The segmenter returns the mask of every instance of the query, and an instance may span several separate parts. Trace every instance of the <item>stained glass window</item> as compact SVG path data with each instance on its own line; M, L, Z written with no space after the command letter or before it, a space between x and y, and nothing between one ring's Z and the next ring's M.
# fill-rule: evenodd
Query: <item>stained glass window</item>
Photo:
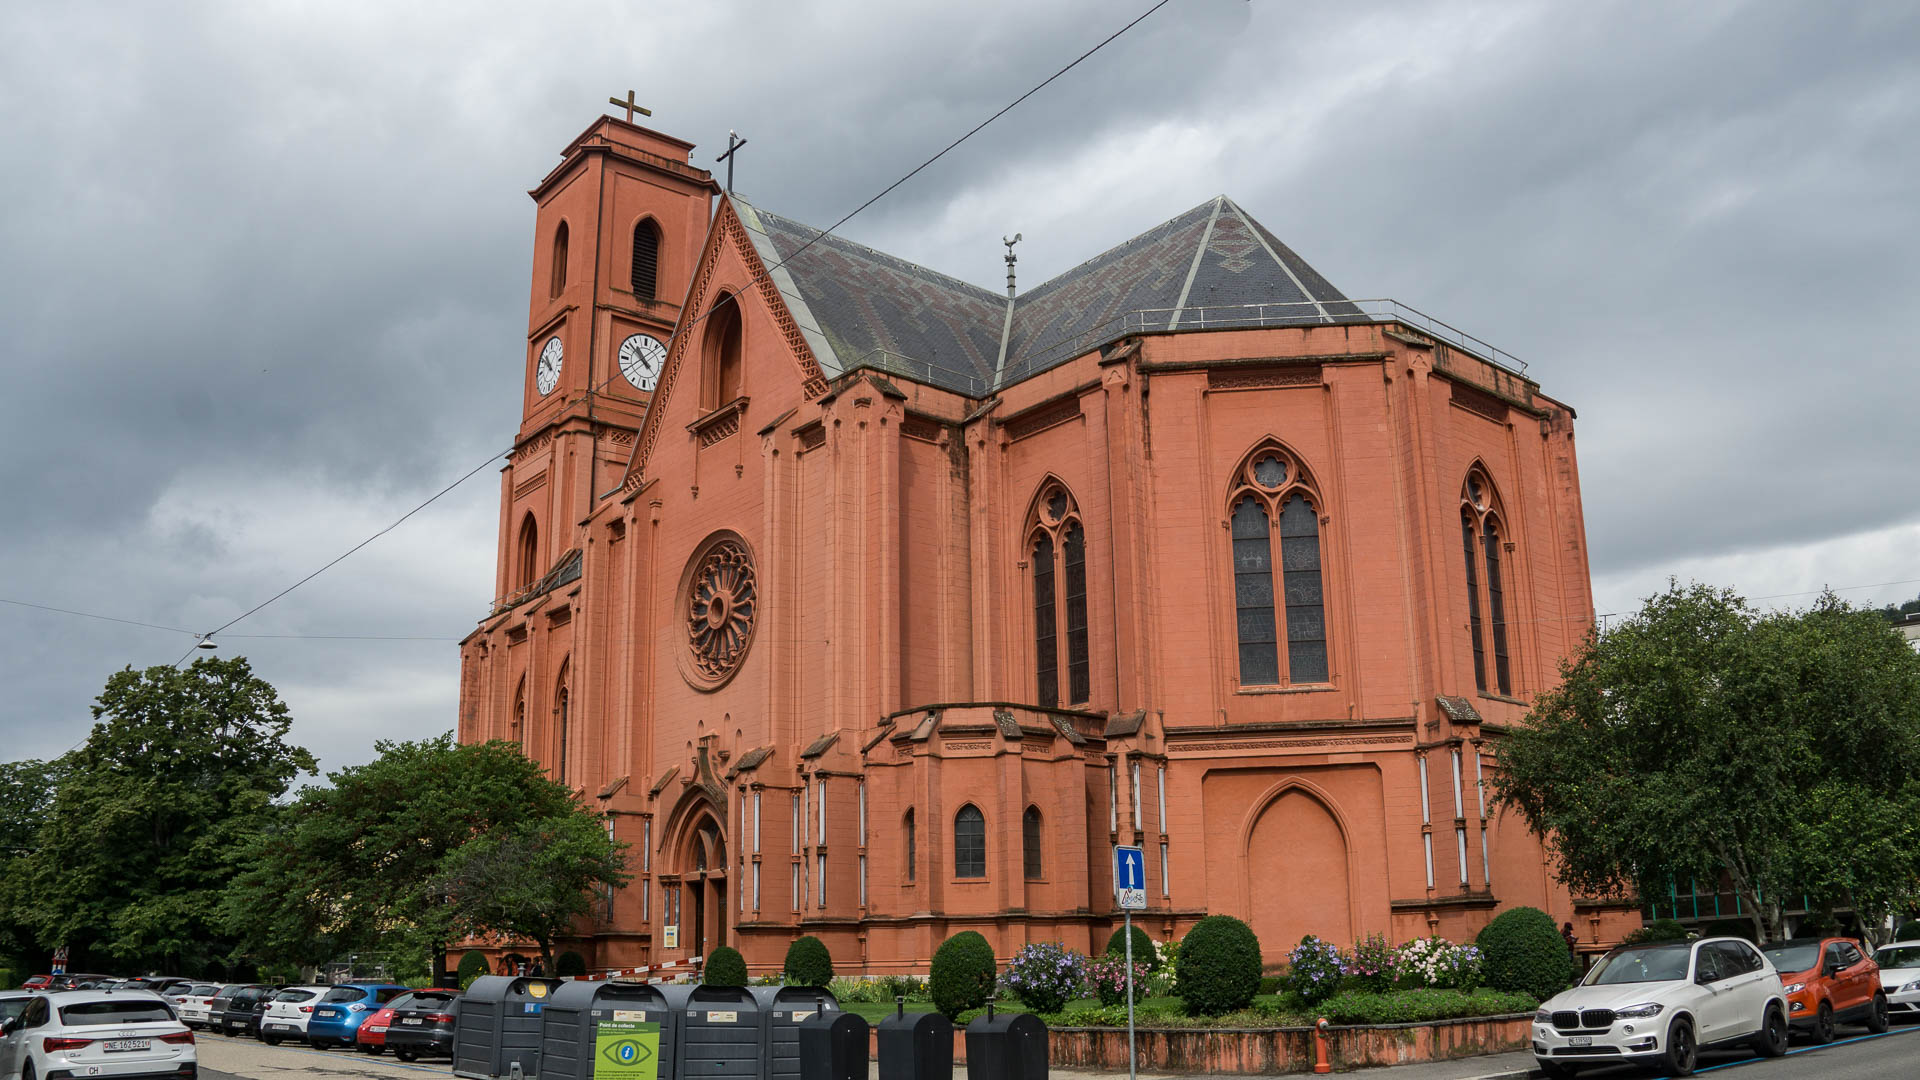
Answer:
M1067 629L1069 704L1084 704L1090 700L1090 666L1088 634L1087 587L1084 533L1077 520L1066 528L1063 542L1065 567L1065 597Z
M1328 682L1329 672L1317 514L1304 498L1296 495L1286 501L1280 515L1281 553L1283 563L1290 680L1293 684Z
M1478 690L1484 693L1487 689L1478 580L1474 522L1471 515L1463 513L1461 521L1469 603L1469 624L1475 681Z
M1037 701L1041 706L1058 705L1058 658L1054 574L1054 545L1051 535L1041 534L1035 542L1033 551L1034 585L1035 651L1037 682Z
M1277 639L1272 572L1272 558L1269 521L1262 505L1254 498L1245 498L1234 508L1231 522L1240 676L1242 685L1270 685L1279 683Z
M1023 854L1024 876L1028 879L1040 879L1043 875L1042 842L1042 816L1037 807L1029 806L1023 817Z
M1496 523L1490 516L1484 524L1483 543L1486 563L1488 606L1494 655L1496 680L1500 694L1511 694L1511 684L1501 572L1501 544Z

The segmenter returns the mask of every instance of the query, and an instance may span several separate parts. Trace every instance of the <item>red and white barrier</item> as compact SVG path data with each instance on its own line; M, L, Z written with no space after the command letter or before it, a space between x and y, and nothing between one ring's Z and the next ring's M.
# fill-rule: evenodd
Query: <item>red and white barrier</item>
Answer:
M633 967L600 973L571 977L575 981L605 981L624 978L643 978L650 982L665 982L698 971L703 962L704 957L692 957L662 964Z

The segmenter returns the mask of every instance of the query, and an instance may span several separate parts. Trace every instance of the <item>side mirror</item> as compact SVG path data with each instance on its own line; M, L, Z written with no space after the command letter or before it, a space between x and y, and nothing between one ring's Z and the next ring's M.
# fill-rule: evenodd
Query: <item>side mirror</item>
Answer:
M0 1036L8 1036L18 1029L19 1025L19 1019L15 1017L9 1017L0 1021Z

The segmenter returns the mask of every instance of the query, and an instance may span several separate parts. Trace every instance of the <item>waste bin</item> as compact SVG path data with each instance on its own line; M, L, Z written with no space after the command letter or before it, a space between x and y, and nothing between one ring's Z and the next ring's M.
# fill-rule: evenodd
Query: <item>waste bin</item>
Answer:
M799 1080L870 1080L868 1052L870 1028L864 1017L854 1013L822 1008L798 1024Z
M516 1064L519 1075L529 1079L538 1076L542 1033L542 1012L560 981L539 978L502 976L481 976L455 1002L454 1074L472 1080L489 1080L514 1076Z
M756 997L746 988L680 985L659 986L669 1008L677 1011L676 1080L717 1077L741 1080L762 1080L764 1039Z
M797 1080L801 1077L799 1034L799 1026L817 1012L840 1012L837 998L824 987L786 986L763 986L750 988L759 1005L764 1038L764 1068L760 1074L761 1080Z
M1048 1039L1045 1024L1031 1013L995 1013L990 1004L987 1013L973 1020L966 1028L966 1047L969 1076L991 1077L995 1080L1045 1080L1048 1076Z
M901 997L896 1013L883 1019L878 1026L877 1049L879 1080L951 1080L953 1072L953 1025L945 1016L937 1012L906 1013Z
M629 1080L672 1080L674 1076L674 1045L679 1013L669 1008L660 987L640 983L569 981L555 991L543 1009L544 1027L540 1060L541 1076L553 1080L593 1080L596 1063L602 1056L623 1067L621 1075Z

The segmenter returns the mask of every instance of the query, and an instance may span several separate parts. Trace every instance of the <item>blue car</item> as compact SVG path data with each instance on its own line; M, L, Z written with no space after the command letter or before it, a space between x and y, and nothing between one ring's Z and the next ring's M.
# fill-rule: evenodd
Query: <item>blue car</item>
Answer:
M335 986L327 991L313 1007L306 1034L308 1044L315 1049L324 1049L334 1046L353 1048L359 1028L363 1022L395 997L408 992L406 987L390 984L354 983Z

